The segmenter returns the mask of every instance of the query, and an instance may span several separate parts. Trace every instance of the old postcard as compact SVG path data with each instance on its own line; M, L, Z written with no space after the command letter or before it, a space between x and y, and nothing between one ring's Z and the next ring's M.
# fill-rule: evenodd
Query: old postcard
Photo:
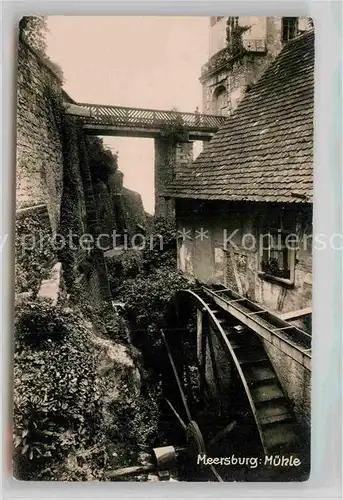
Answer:
M16 233L16 277L13 394L13 474L19 480L66 481L307 481L310 471L312 266L312 198L314 78L314 28L312 18L233 16L204 17L26 16L19 23L17 82Z

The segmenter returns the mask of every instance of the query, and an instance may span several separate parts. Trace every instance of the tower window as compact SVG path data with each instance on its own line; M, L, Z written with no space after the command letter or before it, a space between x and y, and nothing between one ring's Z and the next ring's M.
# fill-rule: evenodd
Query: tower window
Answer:
M282 20L282 39L285 43L286 42L296 37L297 36L298 28L298 18L296 17L283 17Z
M227 115L228 97L227 91L226 90L224 86L220 86L214 91L212 99L212 113L216 115L220 115L223 116Z

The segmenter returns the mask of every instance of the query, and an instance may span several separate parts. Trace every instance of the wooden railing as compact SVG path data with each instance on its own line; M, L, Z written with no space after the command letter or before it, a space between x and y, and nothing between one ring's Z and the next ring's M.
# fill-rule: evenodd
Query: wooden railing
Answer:
M87 103L75 103L77 107L82 108L81 119L88 123L108 125L113 125L134 128L149 128L160 129L171 128L198 131L215 132L227 121L228 117L212 115L174 111L135 108L119 106L103 105L99 105Z

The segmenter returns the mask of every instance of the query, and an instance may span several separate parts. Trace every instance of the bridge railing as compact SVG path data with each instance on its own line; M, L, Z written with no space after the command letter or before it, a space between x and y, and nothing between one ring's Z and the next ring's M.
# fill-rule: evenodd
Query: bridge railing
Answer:
M140 127L146 128L150 127L154 128L183 127L188 130L202 130L215 131L226 122L227 117L214 115L209 115L197 113L188 113L170 110L162 110L133 108L120 106L100 105L85 103L77 103L77 105L87 109L90 115L82 119L88 123L111 124L119 126Z

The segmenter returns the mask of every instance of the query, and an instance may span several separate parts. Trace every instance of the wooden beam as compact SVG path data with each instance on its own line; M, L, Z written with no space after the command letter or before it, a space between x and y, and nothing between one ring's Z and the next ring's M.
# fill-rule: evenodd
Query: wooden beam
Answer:
M66 113L67 114L77 116L87 117L91 117L92 116L90 108L86 108L75 104L69 103L63 103Z
M311 357L308 351L305 347L302 349L296 344L290 340L283 337L277 333L278 328L276 328L271 325L271 329L266 328L264 325L259 323L257 316L250 316L241 310L235 305L230 303L230 301L218 296L210 290L204 287L205 294L211 296L215 303L222 309L226 311L256 333L266 341L273 345L300 364L304 366L309 370L311 370ZM286 325L286 328L295 328L290 325Z
M308 307L302 309L285 313L279 315L280 318L287 321L299 318L303 316L309 315L312 314L312 307Z
M140 475L145 473L154 472L156 471L156 465L152 464L148 464L146 465L142 465L122 468L116 469L105 473L105 477L109 479L114 479L122 477Z

